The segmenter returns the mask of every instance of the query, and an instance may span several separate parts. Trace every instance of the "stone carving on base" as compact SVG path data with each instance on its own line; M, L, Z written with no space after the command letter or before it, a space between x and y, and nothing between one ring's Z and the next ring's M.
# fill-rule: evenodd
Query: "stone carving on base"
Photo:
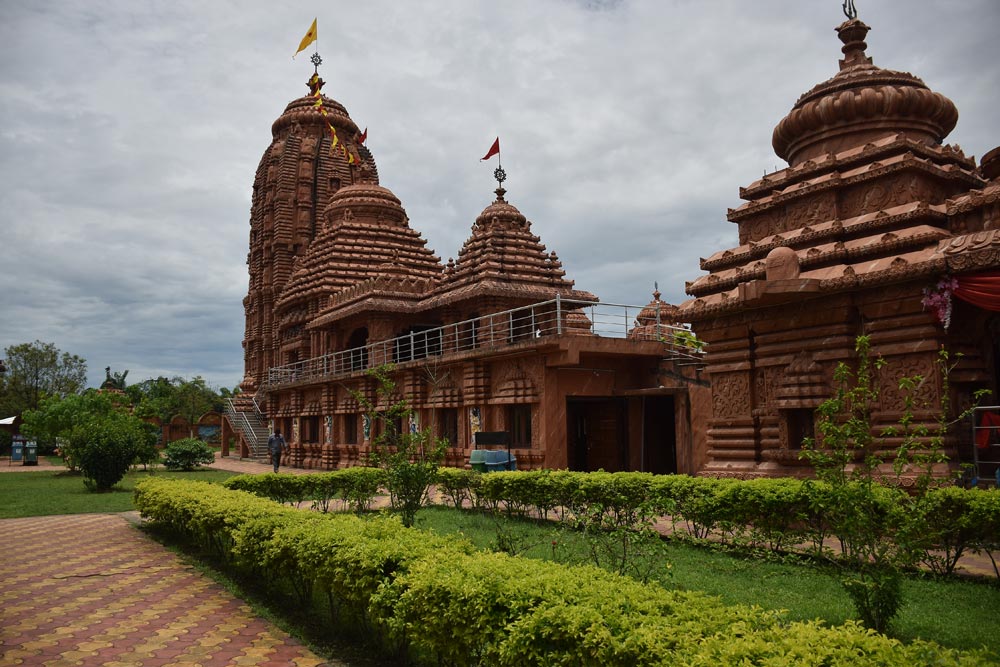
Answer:
M713 377L712 384L713 416L717 418L728 418L737 417L748 414L750 409L749 392L750 388L748 373L740 372Z

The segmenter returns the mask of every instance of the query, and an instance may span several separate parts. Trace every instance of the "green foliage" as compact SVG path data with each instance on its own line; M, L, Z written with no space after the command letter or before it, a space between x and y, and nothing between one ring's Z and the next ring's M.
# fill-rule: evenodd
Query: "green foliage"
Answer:
M195 429L198 421L207 411L222 411L224 405L223 396L207 385L206 381L199 376L187 380L181 377L167 378L163 376L128 386L125 390L138 416L145 418L156 417L162 422L167 422L176 416L181 416L190 426L190 437L196 437ZM226 395L233 395L226 389Z
M189 471L203 464L207 465L214 462L214 452L205 442L194 438L185 438L169 443L164 449L164 465L171 470Z
M695 352L699 352L703 351L705 343L697 337L695 333L687 329L679 329L674 331L673 336L673 342L675 346L681 347Z
M134 458L133 464L137 466L142 465L144 470L148 470L150 467L154 467L162 461L161 452L158 445L160 430L153 424L143 421L143 426L146 430L149 436L139 447Z
M435 483L437 490L447 496L456 509L460 509L473 498L473 491L478 488L480 475L479 471L448 467L439 467Z
M51 396L43 399L37 410L30 410L24 413L22 431L27 435L36 439L39 443L55 447L59 444L60 454L68 467L74 471L77 466L77 456L69 436L72 430L78 425L91 419L106 417L114 413L127 413L124 403L120 395L90 389L80 394L71 394L65 397Z
M392 509L399 513L405 526L412 526L417 512L426 502L428 489L437 479L439 467L449 444L445 439L434 441L428 428L415 433L407 430L407 425L415 416L404 400L393 401L397 388L391 376L392 365L385 365L367 370L367 374L376 381L376 402L372 402L360 392L352 390L352 394L376 428L369 460L370 465L384 470L384 484L389 492ZM376 405L389 406L382 410L377 409Z
M842 549L837 560L849 569L840 578L865 625L884 633L901 606L900 570L914 565L924 554L924 560L934 569L950 572L967 543L959 522L946 527L938 522L948 521L963 513L959 500L963 494L935 494L931 500L928 493L935 483L934 466L947 461L942 449L949 422L949 356L943 349L939 354L938 369L943 380L936 429L915 422L915 410L929 407L917 404L914 394L924 377L903 377L897 382L905 401L898 425L873 433L872 413L879 404L878 374L885 364L881 358L871 358L869 337L860 335L856 340L857 370L841 362L835 370L836 394L817 408L819 439L804 441L801 457L813 465L819 478L830 484L832 504L828 513L832 532L841 540ZM881 485L887 476L887 460L898 484L905 476L915 481L913 495ZM929 545L945 547L945 557L930 556ZM899 442L894 452L888 442Z
M922 562L936 572L951 573L962 554L971 551L990 554L1000 553L1000 490L930 487L923 495L911 497L897 488L863 484L846 476L842 483L784 478L741 481L673 475L652 476L642 473L584 473L550 470L501 472L482 475L473 471L441 469L438 487L455 506L471 496L474 505L491 513L496 530L494 548L507 553L521 553L532 545L498 515L544 517L557 510L562 521L573 528L593 527L591 534L609 540L618 528L640 530L652 518L671 520L673 537L701 540L709 537L742 548L767 550L778 557L789 550L834 557L823 545L831 535L839 538L847 558L837 562L848 570L857 569L867 559L884 560L905 549L908 563ZM621 553L628 552L628 541L620 541Z
M280 474L241 475L226 481L227 488L241 490L282 503L294 503L298 506L307 501L311 501L316 509L327 512L333 499L339 499L350 509L360 514L370 509L384 482L384 472L380 469L361 467L354 467L330 472L302 475Z
M153 442L154 438L141 420L123 412L114 411L105 415L92 415L82 423L72 428L67 440L73 458L83 474L85 485L93 491L108 491L118 483L130 468L138 453Z
M60 351L53 343L36 342L9 346L5 351L6 374L0 375L0 410L4 417L20 414L26 410L37 410L45 397L64 397L78 393L84 389L86 381L86 361L81 357Z

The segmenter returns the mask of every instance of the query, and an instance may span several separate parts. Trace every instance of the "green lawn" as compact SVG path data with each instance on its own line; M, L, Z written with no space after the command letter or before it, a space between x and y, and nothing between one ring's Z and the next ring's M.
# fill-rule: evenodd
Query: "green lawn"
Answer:
M834 626L854 617L851 602L831 572L827 568L792 562L781 562L738 555L679 542L669 542L665 554L671 568L661 567L659 581L665 586L688 590L699 590L721 597L726 603L756 605L764 608L785 610L788 620L821 619ZM904 604L896 623L894 636L905 641L919 638L962 649L987 648L1000 656L1000 589L993 580L981 581L914 576L904 582ZM504 529L523 550L520 555L553 560L553 539L557 542L555 549L556 560L582 559L586 557L586 544L571 532L554 530L553 526L527 521ZM418 515L416 527L444 534L460 533L485 550L497 541L497 524L486 515L436 507L423 509Z
M231 472L211 469L202 469L189 472L168 472L162 469L152 472L129 472L113 491L102 493L92 493L85 487L81 475L69 473L64 469L53 471L12 472L0 474L0 519L33 516L86 513L122 512L133 510L132 495L136 482L151 475L168 478L180 478L219 482L236 474Z

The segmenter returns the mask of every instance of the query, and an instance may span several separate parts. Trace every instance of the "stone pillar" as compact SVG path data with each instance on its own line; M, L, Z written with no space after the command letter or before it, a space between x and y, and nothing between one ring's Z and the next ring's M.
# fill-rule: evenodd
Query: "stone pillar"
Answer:
M228 418L224 417L221 420L220 436L221 438L221 457L229 457L229 438L231 438Z

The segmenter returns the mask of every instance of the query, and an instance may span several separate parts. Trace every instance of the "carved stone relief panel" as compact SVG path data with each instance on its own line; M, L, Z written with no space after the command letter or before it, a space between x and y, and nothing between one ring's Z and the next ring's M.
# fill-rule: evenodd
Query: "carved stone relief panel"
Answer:
M740 224L740 231L739 238L741 245L745 245L751 242L756 242L768 236L775 234L776 222L777 216L775 211L771 210L755 216Z
M912 173L902 173L891 177L860 184L846 191L841 200L841 218L848 218L871 213L916 201L927 201L931 203L939 203L943 196L924 176Z
M750 378L748 372L738 372L713 376L712 383L713 417L721 418L750 417L750 408L749 392L750 388Z
M784 215L777 223L780 228L776 233L781 233L820 223L831 220L836 216L836 200L833 192L824 192L789 204L786 208Z
M775 387L778 377L778 367L755 368L754 375L754 384L755 404L758 411L769 412L771 404L774 398L775 391Z
M938 384L939 380L934 357L928 353L921 355L907 355L886 358L887 363L879 372L880 405L883 411L902 411L907 391L900 387L900 379L920 377L912 393L916 409L936 407L939 394Z

